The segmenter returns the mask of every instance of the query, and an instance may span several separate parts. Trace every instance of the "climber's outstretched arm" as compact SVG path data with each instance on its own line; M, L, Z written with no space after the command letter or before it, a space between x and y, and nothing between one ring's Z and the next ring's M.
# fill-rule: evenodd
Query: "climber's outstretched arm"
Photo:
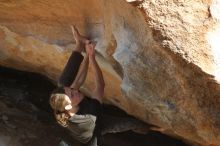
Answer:
M96 99L102 103L102 99L104 94L104 90L105 84L102 72L95 58L95 51L94 51L96 43L88 43L90 44L86 44L86 50L89 56L89 59L91 66L94 76L95 83L95 87L92 93L92 97Z
M85 80L87 75L89 63L89 58L87 54L86 55L83 60L83 61L80 66L80 68L74 81L71 86L71 88L77 89L77 90L81 87Z
M78 31L75 27L71 26L71 28L76 44L75 48L74 48L72 53L63 71L63 72L60 77L58 82L58 86L64 86L69 87L73 84L75 80L81 63L83 59L83 57L81 53L85 48L85 43L90 41L84 37L81 35L80 35ZM78 79L80 78L77 79L82 81L82 79ZM87 58L86 60L88 60Z

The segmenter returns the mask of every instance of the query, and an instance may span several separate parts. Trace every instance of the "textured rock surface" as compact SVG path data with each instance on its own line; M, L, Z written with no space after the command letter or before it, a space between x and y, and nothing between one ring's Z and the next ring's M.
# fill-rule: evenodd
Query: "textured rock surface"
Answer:
M20 1L0 1L0 64L4 66L40 73L47 76L55 81L61 72L74 44L69 27L70 23L76 25L82 33L98 41L97 51L99 52L97 56L104 73L106 84L106 90L105 94L106 102L110 102L124 109L129 113L138 117L150 123L157 125L166 129L164 133L181 138L196 144L215 146L220 145L220 57L219 46L220 32L219 1L215 0L211 1L163 1L145 0L141 1L107 0L97 0L65 1L61 2L57 0L38 1L30 0L24 0ZM92 88L92 73L90 72L89 77L85 83L84 90L87 91Z

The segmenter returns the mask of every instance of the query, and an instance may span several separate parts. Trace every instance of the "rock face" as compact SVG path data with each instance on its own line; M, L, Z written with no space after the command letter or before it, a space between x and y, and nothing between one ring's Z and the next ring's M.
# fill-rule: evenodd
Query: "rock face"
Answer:
M165 129L164 133L170 135L181 138L194 144L216 146L220 145L220 53L219 49L220 35L220 24L219 7L220 3L218 0L208 1L163 1L145 0L130 1L119 0L115 1L111 0L70 1L46 0L24 0L20 1L0 1L0 64L5 66L22 70L40 73L56 81L60 74L71 52L71 48L74 47L74 43L69 26L71 24L79 28L80 32L93 39L98 41L97 50L97 58L102 68L106 83L105 97L106 101L120 107L129 113L145 121L156 125ZM88 77L82 90L86 92L92 89L93 75L91 71L89 71Z

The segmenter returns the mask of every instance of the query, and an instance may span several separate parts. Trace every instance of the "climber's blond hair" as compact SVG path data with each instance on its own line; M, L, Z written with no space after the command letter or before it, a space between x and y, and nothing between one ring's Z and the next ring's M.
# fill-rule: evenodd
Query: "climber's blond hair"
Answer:
M54 111L54 114L57 121L61 126L66 127L68 126L68 120L70 117L70 116L65 108L65 106L69 105L69 102L65 99L69 98L65 93L63 89L63 91L64 93L55 92L58 90L56 88L51 95L50 98L50 102L49 100L50 105Z

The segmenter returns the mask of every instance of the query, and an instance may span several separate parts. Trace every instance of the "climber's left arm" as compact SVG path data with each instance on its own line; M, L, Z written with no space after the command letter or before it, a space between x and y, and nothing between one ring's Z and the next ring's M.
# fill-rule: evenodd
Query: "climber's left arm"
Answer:
M75 79L71 86L71 88L77 89L77 90L81 87L85 80L87 75L89 62L89 58L87 54L86 54L83 60L83 61L80 66L79 70Z

